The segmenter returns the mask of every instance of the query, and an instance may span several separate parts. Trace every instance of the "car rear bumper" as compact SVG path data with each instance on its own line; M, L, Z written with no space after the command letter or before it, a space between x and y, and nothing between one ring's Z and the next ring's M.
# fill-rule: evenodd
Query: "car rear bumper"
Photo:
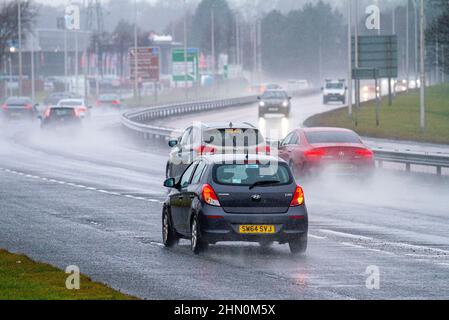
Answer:
M207 242L212 243L224 241L243 241L247 242L274 241L281 243L285 243L297 239L308 232L308 217L305 205L298 207L291 207L286 214L247 214L243 213L239 214L231 214L227 213L220 207L205 206L200 214L201 233L203 239ZM260 234L244 234L240 233L240 225L251 225L274 226L274 233Z
M374 172L375 166L374 161L364 161L359 163L357 162L320 162L316 163L310 162L305 164L304 169L305 173L315 175L326 173L338 176L366 176L370 175Z
M11 110L3 110L5 111L1 112L1 116L8 119L31 119L35 117L36 115L34 111L33 110L19 109L15 110L13 109Z

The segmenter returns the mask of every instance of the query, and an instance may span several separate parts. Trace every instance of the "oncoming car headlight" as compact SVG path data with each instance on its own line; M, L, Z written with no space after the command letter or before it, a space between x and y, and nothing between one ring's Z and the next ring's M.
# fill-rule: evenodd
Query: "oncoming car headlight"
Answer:
M260 107L264 107L265 106L265 102L263 101L262 100L259 104Z
M282 105L284 106L282 107L288 107L289 103L288 101L284 101Z

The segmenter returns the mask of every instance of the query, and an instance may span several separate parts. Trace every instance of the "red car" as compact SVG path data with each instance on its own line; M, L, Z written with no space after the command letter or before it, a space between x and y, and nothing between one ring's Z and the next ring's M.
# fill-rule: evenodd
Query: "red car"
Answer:
M369 175L375 167L374 152L364 145L361 139L354 131L340 128L303 128L291 132L279 145L279 157L288 162L295 176L301 176L320 173L326 170L331 170L341 174L360 175Z

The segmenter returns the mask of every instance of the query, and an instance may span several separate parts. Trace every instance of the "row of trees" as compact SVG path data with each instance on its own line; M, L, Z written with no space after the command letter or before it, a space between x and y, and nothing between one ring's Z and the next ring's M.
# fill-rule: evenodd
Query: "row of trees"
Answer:
M279 11L271 11L262 21L262 59L264 70L273 75L306 78L316 82L327 76L332 76L334 72L345 70L340 61L345 61L346 51L345 38L346 34L343 16L329 4L320 1L315 4L307 4L301 9L292 11L287 14L283 14Z
M13 1L0 4L0 60L3 60L11 45L18 45L17 40L19 38L18 31L18 6L17 1ZM27 0L21 2L21 14L22 36L25 41L25 35L32 30L38 13L38 7L34 5L31 1Z

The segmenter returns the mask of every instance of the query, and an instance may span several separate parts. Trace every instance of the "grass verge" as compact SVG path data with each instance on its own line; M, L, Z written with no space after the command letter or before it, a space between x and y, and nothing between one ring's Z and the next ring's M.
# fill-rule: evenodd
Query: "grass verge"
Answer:
M434 143L449 144L449 83L426 88L426 128L423 132L420 128L420 108L419 91L415 90L405 93L397 95L393 102L393 106L388 106L388 98L383 96L380 113L380 126L376 127L375 114L375 110L376 102L370 101L362 104L360 109L355 111L353 118L348 117L348 107L338 109L314 116L306 120L305 125L309 127L324 126L342 127L352 129L363 136Z
M47 264L37 263L22 255L18 255L10 253L4 250L0 250L0 300L133 300L134 298L123 294L96 282L91 281L88 277L81 275L80 280L80 290L68 290L65 284L68 274Z

